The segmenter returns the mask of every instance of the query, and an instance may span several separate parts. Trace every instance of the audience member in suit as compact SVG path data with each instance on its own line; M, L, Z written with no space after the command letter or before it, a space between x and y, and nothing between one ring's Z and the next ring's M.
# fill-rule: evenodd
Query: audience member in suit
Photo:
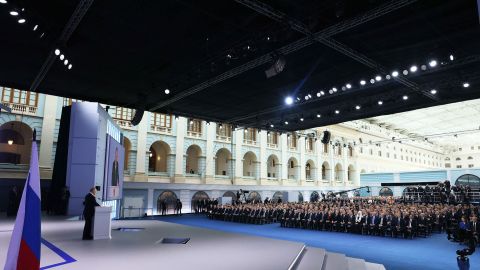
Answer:
M96 188L94 187L92 188L91 188L89 193L85 196L84 205L84 209L83 214L85 221L82 240L93 240L92 230L93 224L93 220L95 212L95 207L97 206L101 206L97 203L96 198Z

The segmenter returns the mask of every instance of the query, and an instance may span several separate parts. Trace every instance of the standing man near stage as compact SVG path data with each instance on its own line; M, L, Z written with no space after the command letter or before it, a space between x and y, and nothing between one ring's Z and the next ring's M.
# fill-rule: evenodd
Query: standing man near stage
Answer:
M92 188L91 188L89 193L85 196L84 205L84 209L83 214L85 221L85 225L84 227L82 240L93 240L92 230L93 224L93 219L95 212L95 207L97 206L101 206L97 203L96 198L96 188L94 187Z

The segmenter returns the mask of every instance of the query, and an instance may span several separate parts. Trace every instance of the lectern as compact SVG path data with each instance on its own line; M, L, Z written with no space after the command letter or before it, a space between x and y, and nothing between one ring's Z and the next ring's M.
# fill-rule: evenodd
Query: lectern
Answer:
M112 207L110 206L97 206L96 208L95 206L95 211L93 231L93 236L94 240L103 239L111 239L111 217Z

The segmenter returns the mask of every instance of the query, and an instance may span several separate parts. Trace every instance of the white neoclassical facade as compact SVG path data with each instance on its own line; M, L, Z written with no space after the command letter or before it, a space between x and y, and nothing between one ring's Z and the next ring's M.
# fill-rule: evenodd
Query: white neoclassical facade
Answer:
M229 124L208 122L201 120L147 112L138 126L132 126L129 121L132 117L132 109L110 106L109 112L123 130L125 150L125 197L122 205L127 208L147 208L154 212L159 197L166 192L182 200L187 207L194 196L222 197L225 193L231 194L241 188L256 192L252 195L272 198L277 191L297 192L307 200L313 192L350 189L360 186L360 173L426 170L444 168L449 158L440 146L423 141L388 142L389 138L403 136L393 130L361 120L292 133L269 132L264 130L238 128L233 130ZM29 137L34 128L37 132L42 179L51 179L62 107L71 104L74 100L3 87L0 87L1 102L13 109L11 113L1 112L0 117L0 142L2 182L11 185L15 179L24 179L29 156ZM326 129L332 134L329 144L321 144L321 138Z

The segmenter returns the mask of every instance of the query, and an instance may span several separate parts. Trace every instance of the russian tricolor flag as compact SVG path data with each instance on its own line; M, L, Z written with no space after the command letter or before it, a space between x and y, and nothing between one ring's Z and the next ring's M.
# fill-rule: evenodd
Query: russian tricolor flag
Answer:
M41 205L40 178L37 145L35 139L36 136L34 131L31 153L30 167L20 203L14 228L10 242L8 253L4 270L38 270L40 266L41 234Z

